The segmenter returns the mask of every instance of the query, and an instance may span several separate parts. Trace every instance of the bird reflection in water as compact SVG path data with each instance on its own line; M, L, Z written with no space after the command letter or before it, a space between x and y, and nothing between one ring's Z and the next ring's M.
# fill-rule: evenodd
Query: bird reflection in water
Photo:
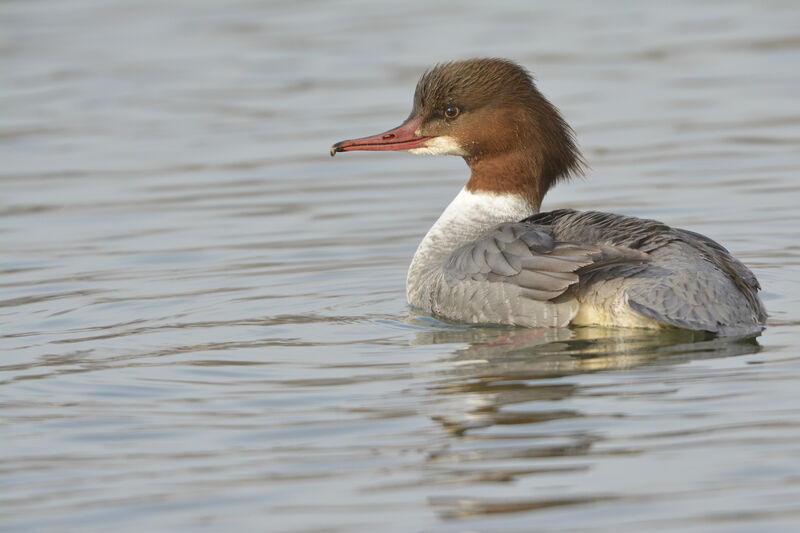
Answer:
M428 485L469 487L479 483L507 483L531 476L555 476L588 470L598 457L613 455L634 455L642 452L629 444L613 442L587 418L603 418L602 427L607 427L608 418L626 416L618 413L586 413L585 398L605 395L671 393L679 390L680 385L663 381L652 383L650 391L622 391L618 376L606 384L604 379L587 379L590 375L610 371L633 371L644 365L672 366L699 359L718 358L756 353L761 349L755 338L721 338L707 333L675 329L653 330L590 328L523 329L492 327L472 327L438 322L439 329L432 329L429 317L417 316L409 320L426 322L426 329L416 336L415 345L450 344L458 345L444 362L444 368L427 379L427 389L433 396L429 416L443 428L445 436L440 447L428 451L424 483ZM462 518L469 515L539 510L556 506L579 505L614 498L608 494L593 494L570 498L548 496L486 500L475 494L431 497L430 503L443 518Z

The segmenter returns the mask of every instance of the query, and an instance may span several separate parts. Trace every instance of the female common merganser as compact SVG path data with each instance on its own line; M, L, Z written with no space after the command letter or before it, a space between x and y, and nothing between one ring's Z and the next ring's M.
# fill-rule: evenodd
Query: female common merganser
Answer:
M411 305L451 320L475 323L520 325L530 327L563 327L569 324L629 327L673 327L707 331L723 335L749 335L761 331L767 315L757 293L760 287L753 273L716 242L695 232L669 227L656 221L599 212L580 212L566 209L539 213L542 198L557 181L581 173L584 162L574 140L574 134L554 106L537 90L529 73L515 63L500 59L473 59L441 64L424 73L417 85L410 117L399 127L374 136L337 142L330 153L358 150L404 150L412 153L460 155L472 170L469 181L427 233L414 255L407 277L407 298Z

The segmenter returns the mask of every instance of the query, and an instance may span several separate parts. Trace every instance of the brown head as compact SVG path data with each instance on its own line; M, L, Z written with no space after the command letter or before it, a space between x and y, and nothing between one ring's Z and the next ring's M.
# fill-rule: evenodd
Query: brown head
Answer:
M355 150L406 150L417 153L462 155L470 167L472 175L467 185L467 190L521 194L537 211L545 193L556 181L582 172L583 160L574 140L574 134L556 109L536 88L529 73L515 63L500 59L470 59L441 64L423 74L416 87L413 109L408 119L399 127L378 135L336 143L331 149L331 153Z

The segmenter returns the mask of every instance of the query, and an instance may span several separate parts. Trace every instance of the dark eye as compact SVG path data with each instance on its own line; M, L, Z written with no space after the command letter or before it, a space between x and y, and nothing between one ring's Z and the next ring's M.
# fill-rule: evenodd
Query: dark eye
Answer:
M444 114L445 118L450 119L454 119L460 114L461 110L458 106L453 105L449 105L444 108Z

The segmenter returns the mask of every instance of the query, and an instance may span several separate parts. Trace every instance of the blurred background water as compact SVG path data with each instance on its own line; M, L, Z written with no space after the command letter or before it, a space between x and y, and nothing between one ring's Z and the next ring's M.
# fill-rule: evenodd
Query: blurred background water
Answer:
M406 2L88 1L10 1L0 4L0 525L2 531L278 531L283 532L430 531L796 531L800 522L800 181L800 8L796 2ZM657 219L703 233L721 242L754 270L763 285L770 325L758 339L722 340L696 334L594 329L522 330L461 326L410 312L404 298L405 269L420 238L467 178L461 159L361 153L329 158L328 147L337 140L384 131L407 117L417 76L435 62L473 56L507 56L532 69L542 90L573 125L592 168L586 180L561 185L546 198L544 208L598 209Z

